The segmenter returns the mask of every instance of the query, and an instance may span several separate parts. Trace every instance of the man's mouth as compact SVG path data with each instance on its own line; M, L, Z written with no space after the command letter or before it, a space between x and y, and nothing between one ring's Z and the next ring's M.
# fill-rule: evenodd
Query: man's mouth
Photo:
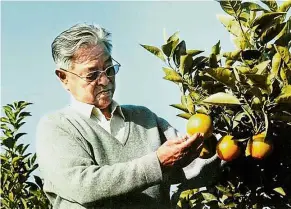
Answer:
M105 89L107 90L102 90L97 93L99 94L106 93L110 93L111 91L111 89Z

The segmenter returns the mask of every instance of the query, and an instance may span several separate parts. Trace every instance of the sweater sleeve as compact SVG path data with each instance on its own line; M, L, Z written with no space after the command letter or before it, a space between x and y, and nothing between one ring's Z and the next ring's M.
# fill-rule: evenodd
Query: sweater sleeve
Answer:
M153 185L159 184L162 180L162 175L158 158L155 152L129 162L113 164L113 165L98 166L94 160L84 147L77 134L75 134L61 123L55 123L61 119L45 117L38 123L36 149L38 162L44 179L53 185L55 193L63 198L77 202L82 205L88 204L100 200L129 193L133 191L141 191Z

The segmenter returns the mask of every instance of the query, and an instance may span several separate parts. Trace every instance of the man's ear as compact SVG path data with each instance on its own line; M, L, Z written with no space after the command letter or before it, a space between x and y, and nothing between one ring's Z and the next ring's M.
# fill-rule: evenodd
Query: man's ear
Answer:
M69 88L67 84L68 84L68 78L65 72L59 69L57 69L56 68L55 73L58 77L62 83L63 87L69 91Z

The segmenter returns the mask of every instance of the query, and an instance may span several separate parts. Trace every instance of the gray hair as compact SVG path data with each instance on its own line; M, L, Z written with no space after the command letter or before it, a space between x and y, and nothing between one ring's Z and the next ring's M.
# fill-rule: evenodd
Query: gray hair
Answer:
M66 30L56 37L53 42L51 46L52 50L52 57L58 68L69 69L72 64L72 59L74 55L78 49L85 46L96 45L103 43L109 52L111 53L112 46L110 38L111 33L106 30L98 25L91 25L83 23L84 24L77 24Z

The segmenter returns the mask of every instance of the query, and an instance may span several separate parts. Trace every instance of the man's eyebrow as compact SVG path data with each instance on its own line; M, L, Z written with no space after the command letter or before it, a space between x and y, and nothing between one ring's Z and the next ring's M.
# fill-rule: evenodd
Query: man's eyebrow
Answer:
M88 67L89 72L90 71L103 70L105 69L97 69L99 68L92 66L94 67ZM105 61L104 63L107 64L108 62L108 64L112 62L112 58L110 55Z

